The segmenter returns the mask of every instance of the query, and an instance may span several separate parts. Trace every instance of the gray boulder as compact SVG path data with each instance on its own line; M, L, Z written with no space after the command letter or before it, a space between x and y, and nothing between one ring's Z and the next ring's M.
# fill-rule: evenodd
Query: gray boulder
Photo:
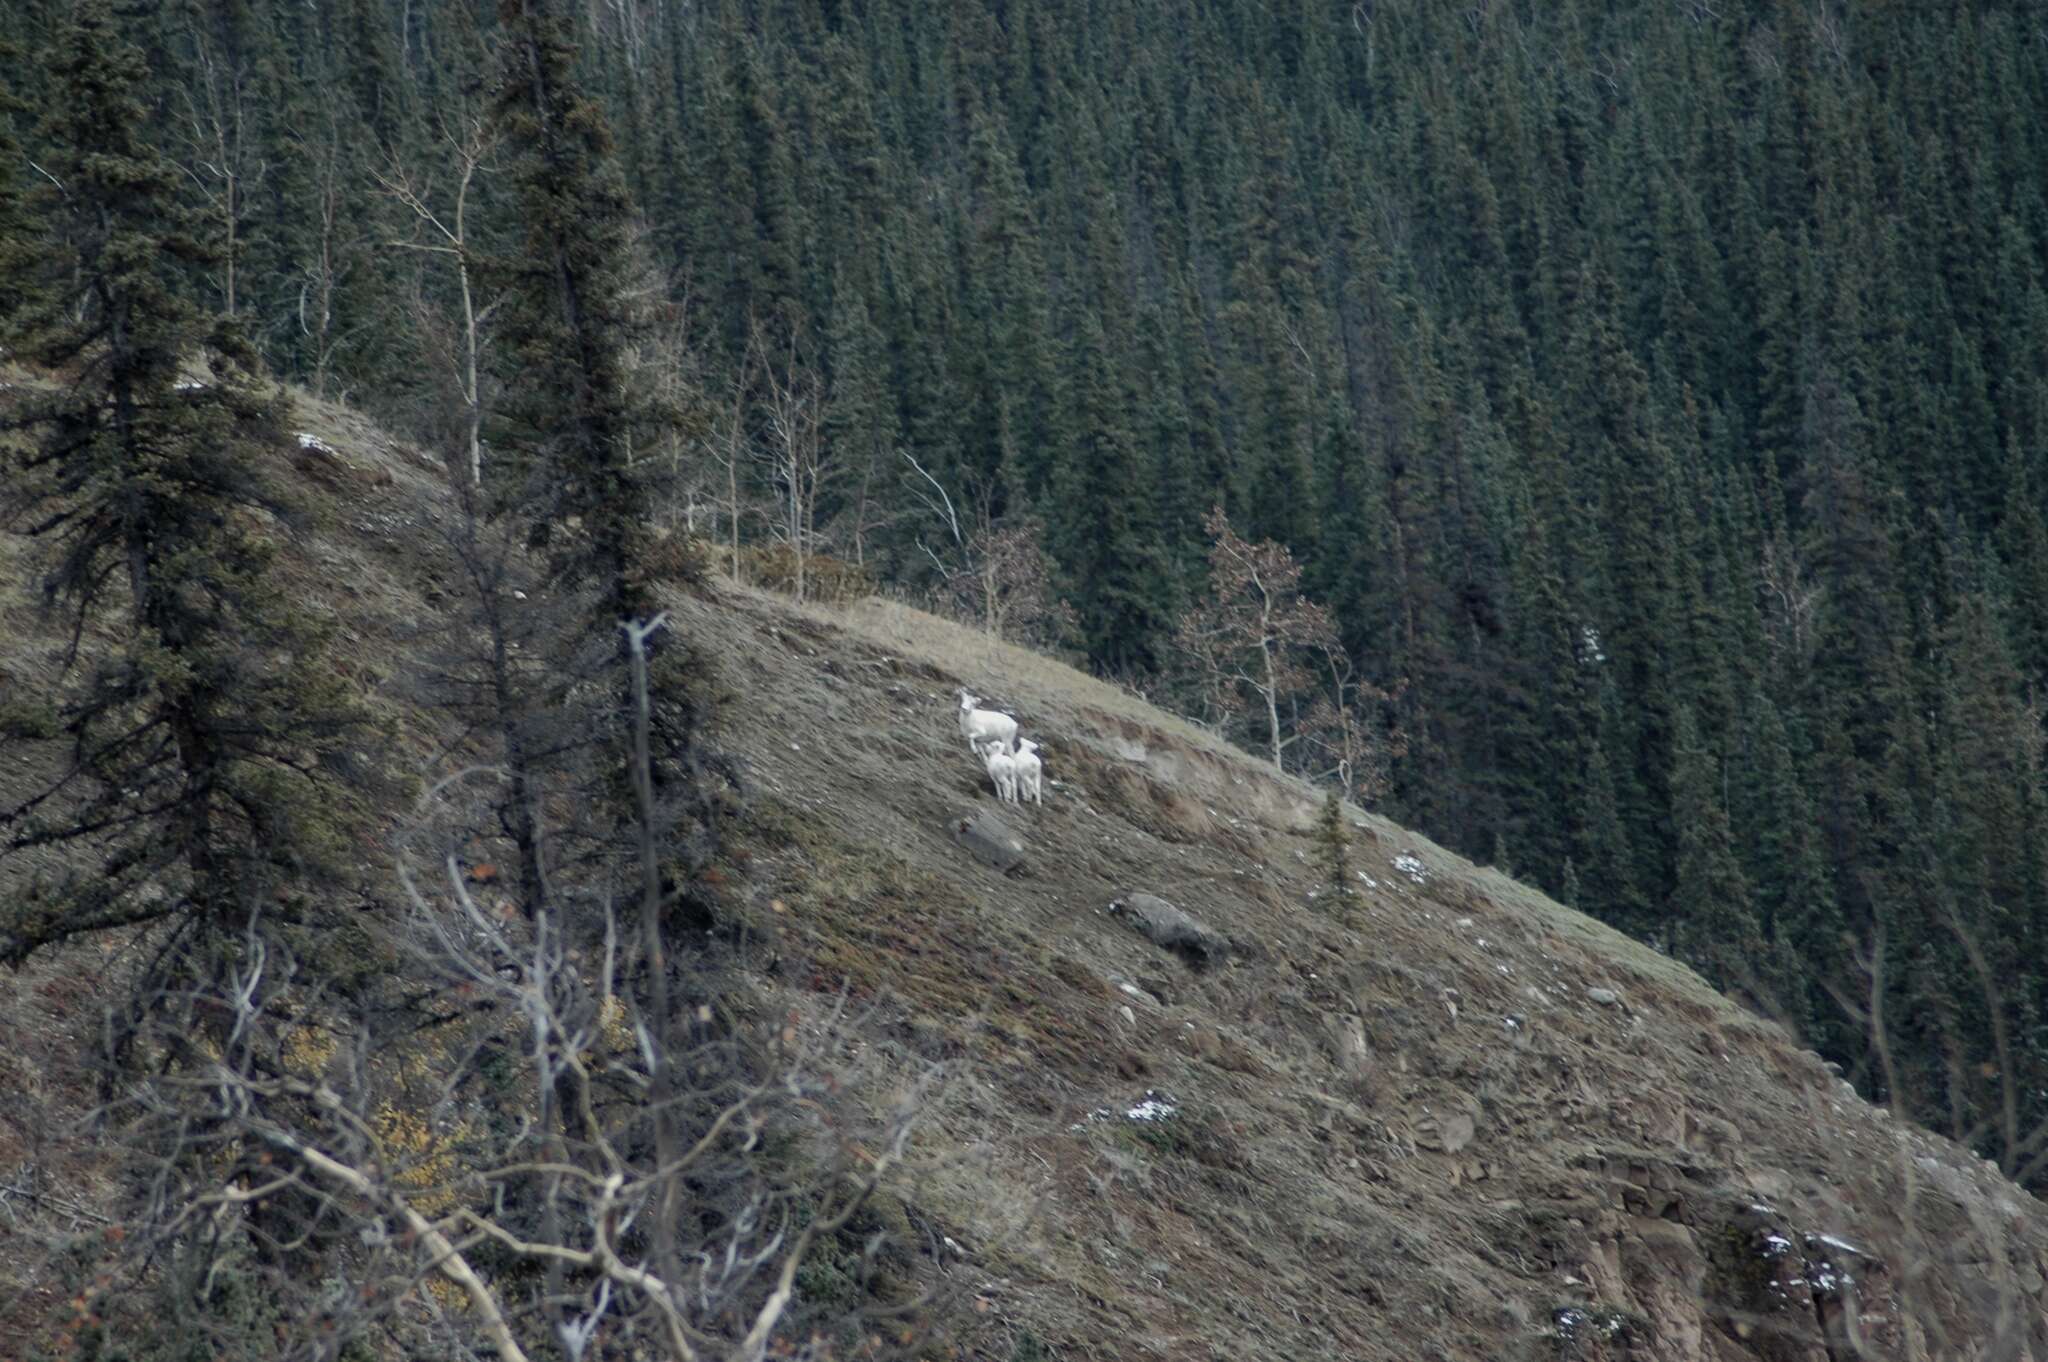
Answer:
M1155 944L1180 956L1198 969L1224 959L1230 949L1227 939L1197 919L1162 898L1141 892L1130 892L1112 901L1108 906L1109 912Z
M1027 854L1026 844L1020 836L998 817L986 811L965 811L955 815L949 822L949 836L978 860L1005 875L1023 864Z

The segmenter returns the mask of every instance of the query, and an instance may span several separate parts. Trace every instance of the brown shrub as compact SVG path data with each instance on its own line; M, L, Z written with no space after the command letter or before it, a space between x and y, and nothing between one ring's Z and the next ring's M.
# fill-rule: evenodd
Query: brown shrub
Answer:
M702 583L711 568L714 548L708 541L689 535L659 532L642 557L640 571L646 580L693 588Z
M804 598L824 604L848 604L874 594L877 585L864 568L827 555L813 554L803 560ZM744 579L783 594L795 596L798 577L798 559L786 542L751 545L740 553Z

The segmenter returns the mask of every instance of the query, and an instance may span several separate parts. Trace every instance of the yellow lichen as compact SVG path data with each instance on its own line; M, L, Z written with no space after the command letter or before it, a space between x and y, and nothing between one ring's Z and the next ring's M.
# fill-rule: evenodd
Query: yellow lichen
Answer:
M376 1112L374 1127L397 1184L418 1194L410 1198L412 1205L423 1214L437 1216L453 1208L457 1198L450 1184L461 1168L461 1150L474 1133L468 1120L459 1122L438 1133L428 1121L414 1112L388 1105Z
M627 1010L623 1001L615 994L607 994L600 1006L598 1014L599 1029L605 1048L614 1053L630 1049L633 1043L633 1030L628 1020Z
M441 1275L430 1275L421 1283L422 1287L434 1300L443 1311L455 1313L467 1312L472 1306L468 1294Z
M336 1053L338 1043L330 1033L306 1025L293 1030L285 1040L282 1051L282 1059L288 1071L304 1077L316 1077L323 1074Z

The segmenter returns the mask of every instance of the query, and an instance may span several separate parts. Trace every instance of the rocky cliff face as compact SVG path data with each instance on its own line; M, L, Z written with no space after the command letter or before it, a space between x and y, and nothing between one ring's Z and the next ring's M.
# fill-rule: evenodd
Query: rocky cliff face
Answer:
M725 691L723 743L745 761L748 811L722 891L754 997L793 1012L845 1005L885 1068L946 1072L911 1174L877 1213L904 1246L908 1276L956 1289L985 1324L972 1350L999 1359L1691 1359L2048 1359L2048 1214L1964 1150L1862 1103L1816 1056L1656 953L1372 815L1348 812L1353 893L1340 901L1315 870L1315 793L1124 694L1039 657L885 601L822 611L729 585L672 601L677 627L708 654ZM327 451L305 477L333 495L327 528L305 548L303 585L343 619L363 684L400 695L407 641L429 631L456 577L431 552L441 506L427 464L344 413L308 406L301 418ZM53 1040L91 1023L55 970L0 1016L6 1063L40 1074L35 1096L0 1113L0 1156L53 1178L70 1155L47 1138L65 1087ZM1045 806L1000 808L957 734L953 688L968 685L1044 744ZM1 664L27 676L39 663L29 615L9 614ZM19 784L33 760L19 744L0 766L0 784Z

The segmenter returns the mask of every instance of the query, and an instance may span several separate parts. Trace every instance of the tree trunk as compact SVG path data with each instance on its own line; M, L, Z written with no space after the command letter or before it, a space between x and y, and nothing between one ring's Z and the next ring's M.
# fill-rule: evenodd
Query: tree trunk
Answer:
M1281 726L1277 706L1278 679L1276 674L1273 655L1274 643L1271 634L1271 612L1268 608L1262 612L1262 632L1260 647L1265 683L1260 689L1267 711L1273 764L1276 772L1283 771Z

